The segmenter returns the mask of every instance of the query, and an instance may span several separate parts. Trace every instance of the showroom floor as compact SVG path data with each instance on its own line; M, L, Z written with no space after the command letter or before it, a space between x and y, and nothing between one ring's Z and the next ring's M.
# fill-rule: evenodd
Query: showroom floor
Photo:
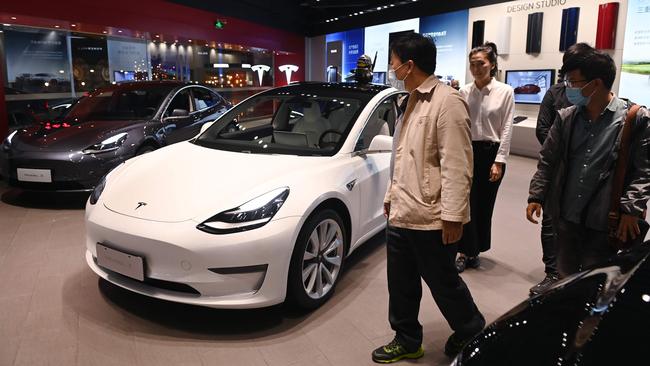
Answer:
M99 279L86 265L84 259L84 195L36 195L8 189L4 181L0 182L0 365L340 365L373 365L369 355L372 349L392 339L393 334L387 321L386 263L383 237L379 235L359 249L350 259L332 300L316 311L305 314L280 306L258 310L227 311L172 304L129 293ZM526 298L529 287L543 277L539 239L539 229L526 221L524 215L529 180L535 168L535 160L512 156L499 194L493 225L493 249L484 256L480 270L469 270L463 274L479 307L489 322ZM424 329L424 358L407 364L445 365L450 362L441 352L450 330L429 294L425 292L420 314Z

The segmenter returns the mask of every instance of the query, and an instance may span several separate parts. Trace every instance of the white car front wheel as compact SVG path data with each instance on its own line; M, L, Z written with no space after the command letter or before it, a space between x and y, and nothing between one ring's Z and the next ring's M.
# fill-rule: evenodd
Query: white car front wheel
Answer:
M320 306L332 295L343 265L347 246L347 234L341 218L334 210L326 209L315 214L304 225L298 237L292 258L289 279L289 294L292 300L299 306L312 309Z

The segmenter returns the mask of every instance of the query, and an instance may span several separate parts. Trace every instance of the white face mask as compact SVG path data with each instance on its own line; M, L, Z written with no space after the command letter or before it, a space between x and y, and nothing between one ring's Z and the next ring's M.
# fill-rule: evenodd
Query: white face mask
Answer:
M405 90L404 80L398 80L396 76L396 74L394 70L390 69L388 72L388 83L393 87L401 91Z
M391 86L398 90L402 91L406 90L404 81L408 76L408 72L407 75L402 80L398 79L396 75L396 70L400 69L403 66L407 64L405 63L401 65L396 69L389 68L388 75L388 81Z

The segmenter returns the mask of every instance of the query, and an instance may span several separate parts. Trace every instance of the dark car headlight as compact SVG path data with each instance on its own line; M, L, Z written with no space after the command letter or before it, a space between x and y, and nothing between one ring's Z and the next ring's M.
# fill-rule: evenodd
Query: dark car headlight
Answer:
M5 151L9 151L11 146L11 141L18 131L17 129L7 136L7 138L3 141L2 148Z
M104 189L106 184L106 177L108 174L103 177L95 187L92 193L89 198L89 203L92 205L96 204Z
M245 231L255 229L263 226L270 221L287 199L290 191L288 187L284 187L269 192L247 202L236 208L224 211L206 220L197 226L198 229L212 234L225 234Z
M106 139L101 142L88 147L81 151L85 154L95 154L108 152L116 150L121 147L124 142L127 138L128 134L126 133L120 133Z

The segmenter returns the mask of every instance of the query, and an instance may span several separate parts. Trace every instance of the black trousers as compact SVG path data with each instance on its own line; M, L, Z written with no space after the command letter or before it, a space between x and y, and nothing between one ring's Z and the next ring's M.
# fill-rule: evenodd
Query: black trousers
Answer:
M473 150L474 164L472 185L470 195L470 209L471 221L465 225L463 236L459 244L459 252L469 257L473 257L478 256L480 252L484 252L490 249L491 245L491 228L493 212L498 190L505 174L506 166L503 166L502 178L495 182L489 182L491 166L494 164L499 144L485 141L472 141Z
M609 244L607 232L594 230L586 227L582 224L577 224L561 219L559 219L557 229L557 264L561 278L583 270L591 266L605 261L616 254L618 251Z
M467 287L457 272L455 265L457 244L443 245L441 231L424 231L399 228L388 226L387 231L387 266L389 297L389 321L396 334L397 340L409 350L416 350L422 343L422 327L418 320L422 292L421 279L426 282L438 307L452 329L463 337L473 335L483 329L485 322L484 318L477 308Z
M544 210L542 215L541 232L542 256L542 260L545 266L545 274L557 274L558 272L556 260L556 254L555 237L551 215Z

